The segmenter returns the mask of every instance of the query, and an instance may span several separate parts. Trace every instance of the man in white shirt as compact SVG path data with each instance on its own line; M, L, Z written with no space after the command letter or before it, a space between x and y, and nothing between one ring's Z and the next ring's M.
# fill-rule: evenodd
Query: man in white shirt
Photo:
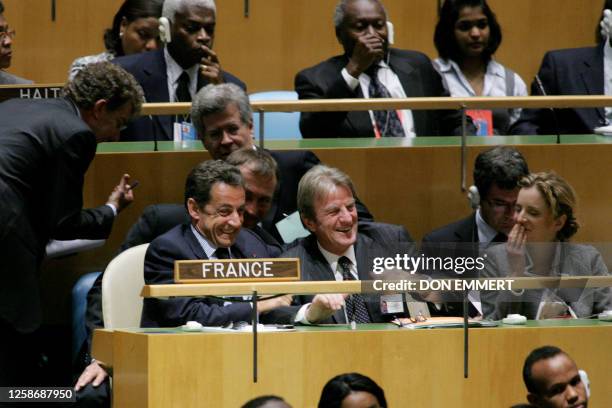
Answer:
M302 280L315 281L371 280L381 278L372 274L374 259L407 255L416 256L414 242L404 227L388 224L366 222L358 225L354 187L349 177L339 170L322 165L317 165L307 172L300 182L298 189L298 208L303 224L312 234L298 242L281 256L301 258ZM294 310L293 320L300 323L341 322L353 321L357 323L381 322L390 320L393 313L402 314L407 312L401 298L384 298L379 295L361 295L321 294L314 296L303 296L296 300L302 306ZM392 314L382 314L381 307L383 300L387 305L387 312L391 307Z
M216 21L216 6L214 0L166 0L163 5L160 35L165 44L163 48L150 52L130 55L112 60L135 76L143 88L147 102L191 102L198 90L208 84L233 83L246 90L245 84L235 76L221 69L219 57L213 50ZM121 141L150 140L174 140L175 124L186 124L190 128L190 118L186 115L158 115L141 117L122 132ZM194 130L192 136L196 139Z
M377 98L436 97L448 95L444 89L439 75L434 69L428 57L420 52L390 48L391 43L386 11L380 0L341 0L336 7L334 20L337 39L344 48L344 54L329 59L298 73L295 79L295 87L300 99ZM461 119L457 111L390 110L386 111L352 112L302 112L300 122L300 129L304 138L340 137L403 137L449 135L461 134ZM468 131L472 134L474 130L470 122Z

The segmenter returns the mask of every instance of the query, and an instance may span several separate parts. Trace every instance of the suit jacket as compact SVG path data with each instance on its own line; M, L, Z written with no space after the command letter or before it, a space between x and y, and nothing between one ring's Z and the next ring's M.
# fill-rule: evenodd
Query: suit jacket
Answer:
M197 297L199 298L172 298L166 299L148 298L144 300L141 325L145 327L158 327L179 326L191 320L197 321L204 325L213 326L223 325L230 322L245 321L250 321L252 308L249 303L236 302L224 307L224 301L215 299ZM154 240L150 245L145 256L144 275L146 284L169 284L173 283L174 260L207 259L207 256L191 230L190 224L182 224L172 229ZM278 256L280 252L277 248L266 245L258 236L248 229L242 229L231 249L232 257L237 258L273 258Z
M407 230L401 226L380 223L367 222L360 223L355 248L359 280L365 280L382 279L372 273L373 259L379 257L393 257L397 254L407 254L411 256L417 256L414 242ZM284 252L281 257L291 258L296 257L300 259L301 269L301 279L305 281L335 281L334 272L318 247L316 238L313 234L300 240L290 249ZM389 321L389 317L382 314L380 308L380 295L363 295L371 319L373 323ZM288 321L293 322L300 306L312 301L313 296L294 297L295 306L275 311L278 321ZM328 323L340 323L345 322L343 314L340 310ZM281 316L281 312L285 312L285 316Z
M132 74L140 84L144 92L145 100L149 103L170 101L168 90L166 65L163 48L157 50L116 58L112 62L117 64ZM144 116L133 120L121 134L121 141L173 140L173 131L174 115L155 115L153 116ZM224 70L223 75L225 82L234 83L246 90L246 85L236 77ZM198 90L209 83L205 78L199 75L197 85Z
M444 226L430 232L423 237L421 245L421 252L427 257L451 258L466 257L473 258L479 256L479 243L478 232L475 218L476 212L467 217ZM435 315L462 316L463 312L462 294L453 292L442 292L444 302L443 307L440 311L430 303L430 314ZM477 277L478 271L465 271L461 276L452 271L436 271L425 271L423 272L437 278L456 278L460 277L469 278ZM478 313L470 302L469 316L476 316Z
M341 74L342 69L346 66L349 58L345 55L338 55L300 72L295 76L295 87L300 99L318 99L363 98L359 85L354 92L347 85ZM407 97L430 97L449 96L443 86L441 78L426 55L419 52L390 48L389 66L398 76ZM374 132L368 111L352 112L302 112L300 119L300 129L304 138L344 137L374 137ZM461 117L457 111L437 111L412 110L417 136L461 135ZM474 133L471 122L469 132Z
M518 294L507 291L481 291L481 297L484 317L488 319L499 320L510 314L521 314L532 320L536 317L540 301L544 293L544 289L530 289ZM592 246L567 243L561 243L557 249L558 263L552 267L554 272L550 276L605 276L610 274L599 252ZM612 308L612 288L606 287L604 288L566 288L553 290L557 297L569 304L578 317L586 318ZM505 245L497 245L488 249L484 269L481 275L485 277L505 277L510 275L510 268L507 257Z
M37 269L45 253L45 246L50 239L69 239L80 238L101 239L109 236L114 217L112 210L106 206L82 211L82 190L84 175L96 152L96 139L89 126L78 117L76 106L65 98L42 100L24 100L14 99L0 104L0 203L0 260L0 320L4 319L20 331L32 331L40 324L41 318Z
M33 81L22 78L1 70L0 71L0 85L12 85L27 84L31 84L34 82Z
M538 74L547 95L604 95L603 45L600 46L559 50L547 52L543 59ZM604 108L581 108L579 109L555 109L554 113L549 109L523 109L520 118L511 128L511 134L529 135L542 134L548 135L557 133L556 119L558 123L558 130L560 134L592 134L595 127L603 126L606 122ZM543 95L542 91L534 80L531 87L531 95Z

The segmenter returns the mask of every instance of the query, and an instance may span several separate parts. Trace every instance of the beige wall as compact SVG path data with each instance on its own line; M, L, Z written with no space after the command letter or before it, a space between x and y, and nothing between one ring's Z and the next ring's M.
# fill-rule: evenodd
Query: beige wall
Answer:
M250 91L293 88L293 77L298 70L314 64L341 51L336 41L331 20L336 0L250 0L251 10L249 19L243 16L244 0L218 0L218 27L215 47L224 68L237 75L247 83ZM74 58L103 51L102 33L109 25L122 0L56 0L57 8L56 22L51 22L51 0L3 0L6 7L5 16L18 33L14 46L15 52L11 72L43 83L64 82L70 64ZM586 46L594 44L594 30L604 0L489 0L503 28L504 40L497 56L499 60L519 73L529 85L539 65L544 52L550 49ZM436 16L437 0L384 0L396 29L396 47L423 51L433 58L436 54L432 39Z

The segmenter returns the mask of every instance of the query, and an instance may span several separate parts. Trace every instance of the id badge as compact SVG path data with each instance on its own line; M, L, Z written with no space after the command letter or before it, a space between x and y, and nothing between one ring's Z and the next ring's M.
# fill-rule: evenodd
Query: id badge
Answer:
M173 141L177 142L189 140L196 140L197 138L196 132L194 126L189 122L175 122L173 128Z
M404 303L402 294L394 294L390 295L380 295L380 309L382 314L400 314L405 313Z

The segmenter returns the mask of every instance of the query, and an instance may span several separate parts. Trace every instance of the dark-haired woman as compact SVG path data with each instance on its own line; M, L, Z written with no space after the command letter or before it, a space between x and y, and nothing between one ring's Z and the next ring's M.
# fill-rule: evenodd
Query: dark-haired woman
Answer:
M446 0L441 9L439 19L435 29L434 40L439 56L434 62L434 66L443 78L445 85L451 96L458 97L487 96L524 96L528 95L526 85L519 75L494 60L493 56L502 41L501 28L494 14L485 0ZM479 135L506 134L511 124L517 120L520 114L520 109L498 109L490 111L471 111L470 115L477 126Z
M161 15L163 0L125 0L114 17L112 27L105 31L104 36L105 51L99 54L77 58L71 65L69 73L69 79L73 78L85 65L96 62L111 60L116 57L157 49L159 44L158 35L158 19Z
M375 382L367 376L357 373L340 374L328 381L324 387L318 404L318 408L360 408L364 407L373 408L387 408L387 402L382 388Z
M524 277L605 276L609 274L599 252L591 246L568 243L569 239L577 232L579 225L576 219L576 196L572 187L563 179L551 171L527 175L519 183L520 189L517 199L514 216L515 224L508 236L508 242L488 249L483 277ZM591 317L606 310L612 310L612 288L584 288L538 289L486 292L481 292L481 296L484 318L499 320L510 314L520 314L530 319L540 319L566 317L582 318Z

